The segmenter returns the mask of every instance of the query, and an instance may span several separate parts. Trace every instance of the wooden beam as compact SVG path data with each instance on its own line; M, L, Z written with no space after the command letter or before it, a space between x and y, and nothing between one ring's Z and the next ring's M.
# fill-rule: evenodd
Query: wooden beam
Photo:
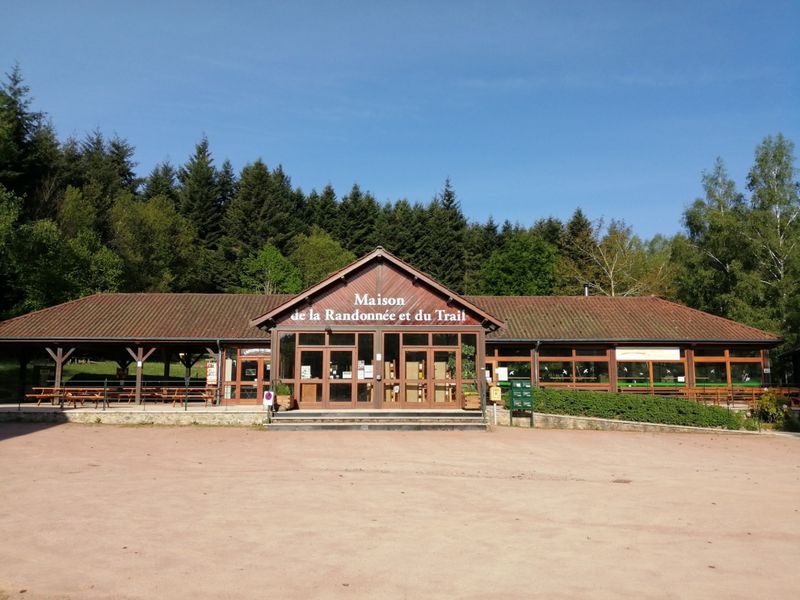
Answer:
M162 356L164 367L163 376L165 379L170 377L171 359L171 353L168 349L164 348L162 351Z
M136 404L141 404L141 394L142 386L143 366L144 362L150 357L157 348L153 347L145 354L144 347L138 346L135 353L131 348L126 348L127 351L136 363L136 376L135 399Z
M24 401L27 384L27 368L29 361L27 354L23 353L18 356L19 364L19 401L20 403Z

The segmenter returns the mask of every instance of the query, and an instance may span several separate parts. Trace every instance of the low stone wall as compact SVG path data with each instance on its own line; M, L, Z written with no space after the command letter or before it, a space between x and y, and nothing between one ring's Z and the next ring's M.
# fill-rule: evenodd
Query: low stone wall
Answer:
M708 433L738 434L747 433L756 433L746 431L662 424L637 422L590 417L533 413L533 427L541 429L565 429L588 430L642 432ZM490 426L509 426L509 410L498 406L489 406L486 413L487 421ZM531 423L530 413L519 413L515 413L513 426L531 428Z
M55 411L11 411L0 411L0 422L59 423L103 424L120 425L158 425L181 426L197 425L206 426L246 426L265 425L267 415L262 411L232 411L196 412L179 410L171 411L105 411L97 410Z

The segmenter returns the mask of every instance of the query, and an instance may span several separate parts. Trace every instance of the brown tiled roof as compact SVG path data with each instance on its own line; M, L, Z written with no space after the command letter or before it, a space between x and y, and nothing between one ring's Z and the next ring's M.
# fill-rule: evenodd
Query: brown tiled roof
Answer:
M655 297L550 296L529 297L467 296L468 299L505 322L503 328L487 336L489 340L594 341L678 342L687 341L777 343L782 340L779 336L723 318Z
M291 295L167 293L120 293L116 294L97 294L17 317L0 323L0 339L91 340L104 341L112 339L137 340L195 340L199 341L269 339L269 333L249 326L249 321L254 315L261 314L288 300Z
M288 301L292 295L119 293L115 294L98 294L0 322L0 341L33 340L152 341L233 341L262 340L270 338L268 333L249 325L250 320ZM682 341L745 342L775 344L782 340L776 335L654 297L518 297L466 296L467 301L506 323L502 328L488 335L491 340L678 342Z

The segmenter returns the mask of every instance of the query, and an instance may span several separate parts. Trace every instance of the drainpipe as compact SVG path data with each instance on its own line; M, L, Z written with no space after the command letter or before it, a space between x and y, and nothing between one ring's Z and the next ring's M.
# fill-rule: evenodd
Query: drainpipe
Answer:
M217 406L221 405L224 392L223 388L224 378L224 372L223 355L220 340L216 339L217 351Z

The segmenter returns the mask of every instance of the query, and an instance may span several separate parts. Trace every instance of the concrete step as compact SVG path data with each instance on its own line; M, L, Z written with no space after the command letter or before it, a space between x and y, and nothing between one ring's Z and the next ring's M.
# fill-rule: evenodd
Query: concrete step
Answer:
M353 415L349 416L341 415L321 415L319 416L307 416L286 418L277 416L272 418L272 422L289 423L312 422L383 422L387 423L404 422L414 422L418 421L427 422L482 423L483 418L463 417L445 417L447 416L419 417L387 416L371 416Z
M294 411L280 412L275 414L275 419L280 420L305 419L328 418L378 418L427 419L456 418L460 419L481 420L484 416L478 411L470 411L448 410L444 411L430 410L298 410Z
M489 428L483 421L474 422L422 421L388 422L363 422L277 422L273 422L265 427L272 431L296 431L349 430L413 431L438 430L467 431L485 431Z
M458 430L486 430L487 426L481 413L456 410L301 410L277 413L267 427L272 430Z

